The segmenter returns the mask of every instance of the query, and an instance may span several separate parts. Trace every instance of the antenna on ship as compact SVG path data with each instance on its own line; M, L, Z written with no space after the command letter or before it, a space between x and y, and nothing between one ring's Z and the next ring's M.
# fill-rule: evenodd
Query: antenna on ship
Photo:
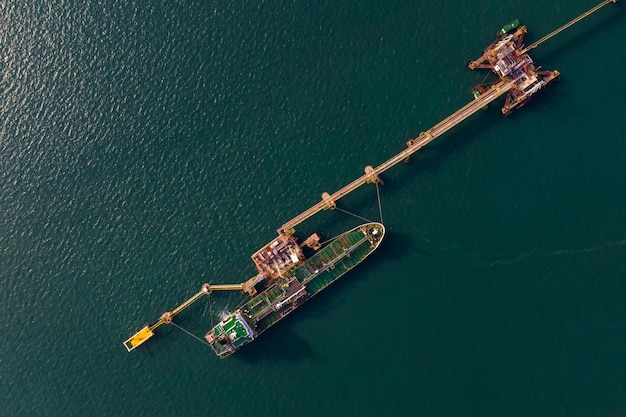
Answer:
M380 194L380 190L378 182L376 183L376 187L378 206L380 219L380 223L383 224L384 224L383 219L382 207Z

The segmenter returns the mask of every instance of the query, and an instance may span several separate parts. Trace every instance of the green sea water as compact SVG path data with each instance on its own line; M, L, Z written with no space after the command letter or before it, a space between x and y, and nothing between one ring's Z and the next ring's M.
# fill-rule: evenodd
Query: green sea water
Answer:
M626 416L626 92L626 10L623 2L611 4L531 53L540 66L561 71L562 79L510 118L501 117L497 102L382 176L381 200L387 235L379 250L355 270L232 357L220 361L211 350L175 327L162 327L151 341L129 355L121 341L194 293L205 283L239 283L255 274L250 255L274 237L277 227L318 201L322 192L335 190L405 148L405 143L471 100L470 87L494 79L464 66L490 43L501 26L516 18L529 27L528 44L595 5L595 1L335 1L303 2L282 0L249 2L148 0L0 2L1 27L0 234L0 417L81 416ZM223 312L239 304L240 294L218 293L186 310L175 322L193 334L203 335ZM302 237L315 230L328 238L359 223L355 218L335 210L323 213L297 228ZM340 202L341 208L370 219L379 219L375 187L366 186Z

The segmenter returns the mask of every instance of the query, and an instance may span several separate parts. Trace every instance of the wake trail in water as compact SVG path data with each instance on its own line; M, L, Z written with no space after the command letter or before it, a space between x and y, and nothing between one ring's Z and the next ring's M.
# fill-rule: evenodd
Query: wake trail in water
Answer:
M501 265L510 265L517 264L526 260L527 259L537 257L553 257L565 256L575 254L585 254L592 253L607 249L626 245L626 239L623 240L606 242L596 246L579 249L562 249L546 252L530 251L532 252L522 253L513 258L492 261L488 262L478 258L479 257L474 257L480 264L488 268Z

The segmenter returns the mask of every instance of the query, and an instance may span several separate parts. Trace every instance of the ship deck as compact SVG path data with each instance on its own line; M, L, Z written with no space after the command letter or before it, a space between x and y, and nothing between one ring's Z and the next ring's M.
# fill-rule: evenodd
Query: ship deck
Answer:
M357 230L344 235L321 250L307 262L295 271L294 274L306 287L309 294L313 295L320 291L362 261L373 249L370 245L368 239L362 231Z
M308 298L316 294L357 265L375 249L377 245L371 242L364 226L360 226L341 235L320 250L291 272L288 286L278 283L249 301L243 308L256 323L257 334L264 331L293 310L296 306L288 305L283 309L277 305L305 288ZM380 237L384 236L384 228L380 225Z

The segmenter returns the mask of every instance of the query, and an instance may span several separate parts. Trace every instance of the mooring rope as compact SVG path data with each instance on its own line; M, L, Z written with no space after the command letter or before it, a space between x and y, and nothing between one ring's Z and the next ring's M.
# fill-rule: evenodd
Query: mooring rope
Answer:
M488 77L492 74L491 72L487 72L487 73L483 79L481 83L481 85L483 85Z
M372 221L368 219L357 215L346 210L336 207L335 210L338 210L344 213L355 217L365 221L371 223Z
M214 326L214 320L212 308L211 294L208 295L209 301L209 306L211 321L211 328L215 327Z
M197 340L204 345L210 347L209 343L193 334L183 328L172 321L170 324L171 324L175 327L181 330L185 333Z
M380 195L379 184L380 183L376 182L376 188L378 204L379 211L380 217L380 223L383 224L383 217L381 200Z

